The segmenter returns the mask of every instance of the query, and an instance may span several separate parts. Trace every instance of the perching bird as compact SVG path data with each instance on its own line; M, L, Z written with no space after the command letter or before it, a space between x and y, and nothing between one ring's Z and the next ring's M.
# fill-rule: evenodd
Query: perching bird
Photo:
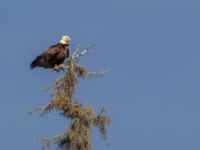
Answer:
M69 36L63 35L59 43L51 46L52 47L50 47L40 55L36 57L36 59L30 64L30 68L32 69L36 67L50 68L54 68L63 63L65 59L65 58L69 57L69 50L68 45L69 47L69 41L71 40Z

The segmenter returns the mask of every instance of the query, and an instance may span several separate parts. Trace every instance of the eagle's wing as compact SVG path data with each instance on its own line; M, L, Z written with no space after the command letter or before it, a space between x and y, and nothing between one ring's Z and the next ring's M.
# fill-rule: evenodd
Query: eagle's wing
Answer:
M42 55L46 55L50 58L55 56L55 54L56 56L58 52L59 54L60 48L58 44L54 44L56 45L53 45L46 50Z
M59 53L60 49L58 44L54 44L56 45L53 45L50 47L44 52L40 55L36 57L36 59L31 63L30 68L32 69L36 67L37 66L41 66L45 68L48 68L49 66L49 61L50 61Z

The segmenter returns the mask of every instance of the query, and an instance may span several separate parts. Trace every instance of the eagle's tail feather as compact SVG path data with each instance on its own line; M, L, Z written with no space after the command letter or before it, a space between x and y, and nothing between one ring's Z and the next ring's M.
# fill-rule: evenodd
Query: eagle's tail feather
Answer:
M30 65L30 69L34 69L35 67L40 66L41 62L41 56L39 56L33 61L32 62Z
M30 64L30 69L34 69L37 65L37 63L38 63L36 59Z

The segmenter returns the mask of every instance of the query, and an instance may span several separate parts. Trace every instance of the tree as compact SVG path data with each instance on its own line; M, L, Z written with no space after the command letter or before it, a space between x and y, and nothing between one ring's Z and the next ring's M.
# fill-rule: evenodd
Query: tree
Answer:
M58 71L63 71L64 75L60 77L47 88L46 91L51 90L51 94L50 96L52 99L50 103L40 108L34 109L30 113L37 111L41 111L41 116L45 116L49 114L53 109L57 110L61 116L65 118L70 120L70 127L63 133L58 135L51 138L42 138L43 144L43 148L48 149L51 144L57 144L58 148L62 150L92 150L91 137L93 127L98 127L99 130L105 142L107 142L106 129L106 125L111 125L111 118L105 114L105 110L104 108L98 113L95 112L92 106L84 106L77 101L75 97L75 92L76 88L79 78L84 78L88 76L93 76L100 77L105 75L108 70L100 72L88 72L86 67L77 65L77 62L81 56L84 56L94 46L92 45L87 47L87 48L81 52L79 46L77 46L73 53L70 56L62 65L58 66Z

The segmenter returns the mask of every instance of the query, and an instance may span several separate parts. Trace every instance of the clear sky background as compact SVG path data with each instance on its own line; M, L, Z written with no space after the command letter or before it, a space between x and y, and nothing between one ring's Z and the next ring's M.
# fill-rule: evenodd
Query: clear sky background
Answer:
M49 84L62 74L48 70L38 69L30 71L29 66L30 62L39 54L51 45L57 43L63 34L67 34L72 37L71 46L73 47L79 43L82 48L93 42L96 46L90 54L82 58L79 65L85 65L92 71L96 71L111 68L109 74L102 78L95 79L81 80L76 94L80 102L86 105L93 105L98 112L103 107L108 108L110 114L115 121L115 125L108 129L110 144L106 146L99 136L98 132L94 129L93 146L95 150L179 150L200 150L200 46L200 0L194 0L71 0L36 0L32 1L22 0L0 0L0 66L1 70L0 77L0 149L7 150L15 149L20 150L41 150L41 143L37 141L37 137L50 137L60 133L67 129L68 122L60 116L54 112L47 119L41 118L36 114L29 116L26 112L30 109L44 105L50 100L47 93L43 93L41 89Z

